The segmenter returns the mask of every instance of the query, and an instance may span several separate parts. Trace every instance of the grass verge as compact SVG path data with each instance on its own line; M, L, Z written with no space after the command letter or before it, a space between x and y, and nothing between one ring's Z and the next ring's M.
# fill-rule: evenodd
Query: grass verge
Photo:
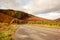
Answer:
M60 28L60 25L51 25L47 24L49 25L45 24L27 24L30 25L40 27L51 28Z
M0 40L14 40L14 34L15 30L20 26L16 24L11 24L9 25L5 23L0 23Z

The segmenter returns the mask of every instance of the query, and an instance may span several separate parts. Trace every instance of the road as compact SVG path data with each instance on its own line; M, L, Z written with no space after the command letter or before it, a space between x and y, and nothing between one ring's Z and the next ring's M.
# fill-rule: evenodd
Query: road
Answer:
M52 28L47 28L35 26L25 25L20 25L20 27L16 30L15 35L15 40L60 40L60 29Z

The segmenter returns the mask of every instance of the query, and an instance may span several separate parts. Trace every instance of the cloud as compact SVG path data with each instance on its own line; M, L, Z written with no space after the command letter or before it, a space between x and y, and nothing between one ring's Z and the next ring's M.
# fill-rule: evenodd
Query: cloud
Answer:
M13 9L26 11L27 12L36 14L34 13L44 13L54 11L60 10L60 0L0 0L0 6L3 6L3 8Z
M0 6L3 6L1 7L0 8L1 9L12 9L19 10L23 10L22 6L24 5L21 4L21 0L15 1L17 0L0 0ZM18 3L18 1L19 1L19 2Z
M38 13L43 13L56 11L60 10L60 0L31 0L33 1L29 4L28 4L25 6L23 7L29 12L36 13L40 12Z
M24 10L23 6L24 6L30 2L30 0L0 0L0 6L3 6L1 7L0 8L1 9L13 9L20 10Z
M31 3L24 6L26 12L27 12L36 16L45 18L49 19L53 19L51 20L55 19L60 18L60 0L32 0L32 2Z
M34 16L42 17L48 19L54 20L55 19L60 18L60 13L56 12L49 12L51 13L41 14L36 15Z

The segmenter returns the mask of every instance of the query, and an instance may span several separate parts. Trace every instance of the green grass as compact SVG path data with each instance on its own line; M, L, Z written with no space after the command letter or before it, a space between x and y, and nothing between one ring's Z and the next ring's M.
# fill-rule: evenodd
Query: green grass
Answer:
M15 30L20 26L16 24L7 25L9 24L1 24L0 22L0 40L14 40L14 34Z

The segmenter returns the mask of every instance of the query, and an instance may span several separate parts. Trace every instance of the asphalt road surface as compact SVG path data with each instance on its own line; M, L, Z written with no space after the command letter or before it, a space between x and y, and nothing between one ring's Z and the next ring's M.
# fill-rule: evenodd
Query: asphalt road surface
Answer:
M26 25L22 25L16 30L15 35L15 40L60 40L60 29L50 28L46 28L35 26Z

